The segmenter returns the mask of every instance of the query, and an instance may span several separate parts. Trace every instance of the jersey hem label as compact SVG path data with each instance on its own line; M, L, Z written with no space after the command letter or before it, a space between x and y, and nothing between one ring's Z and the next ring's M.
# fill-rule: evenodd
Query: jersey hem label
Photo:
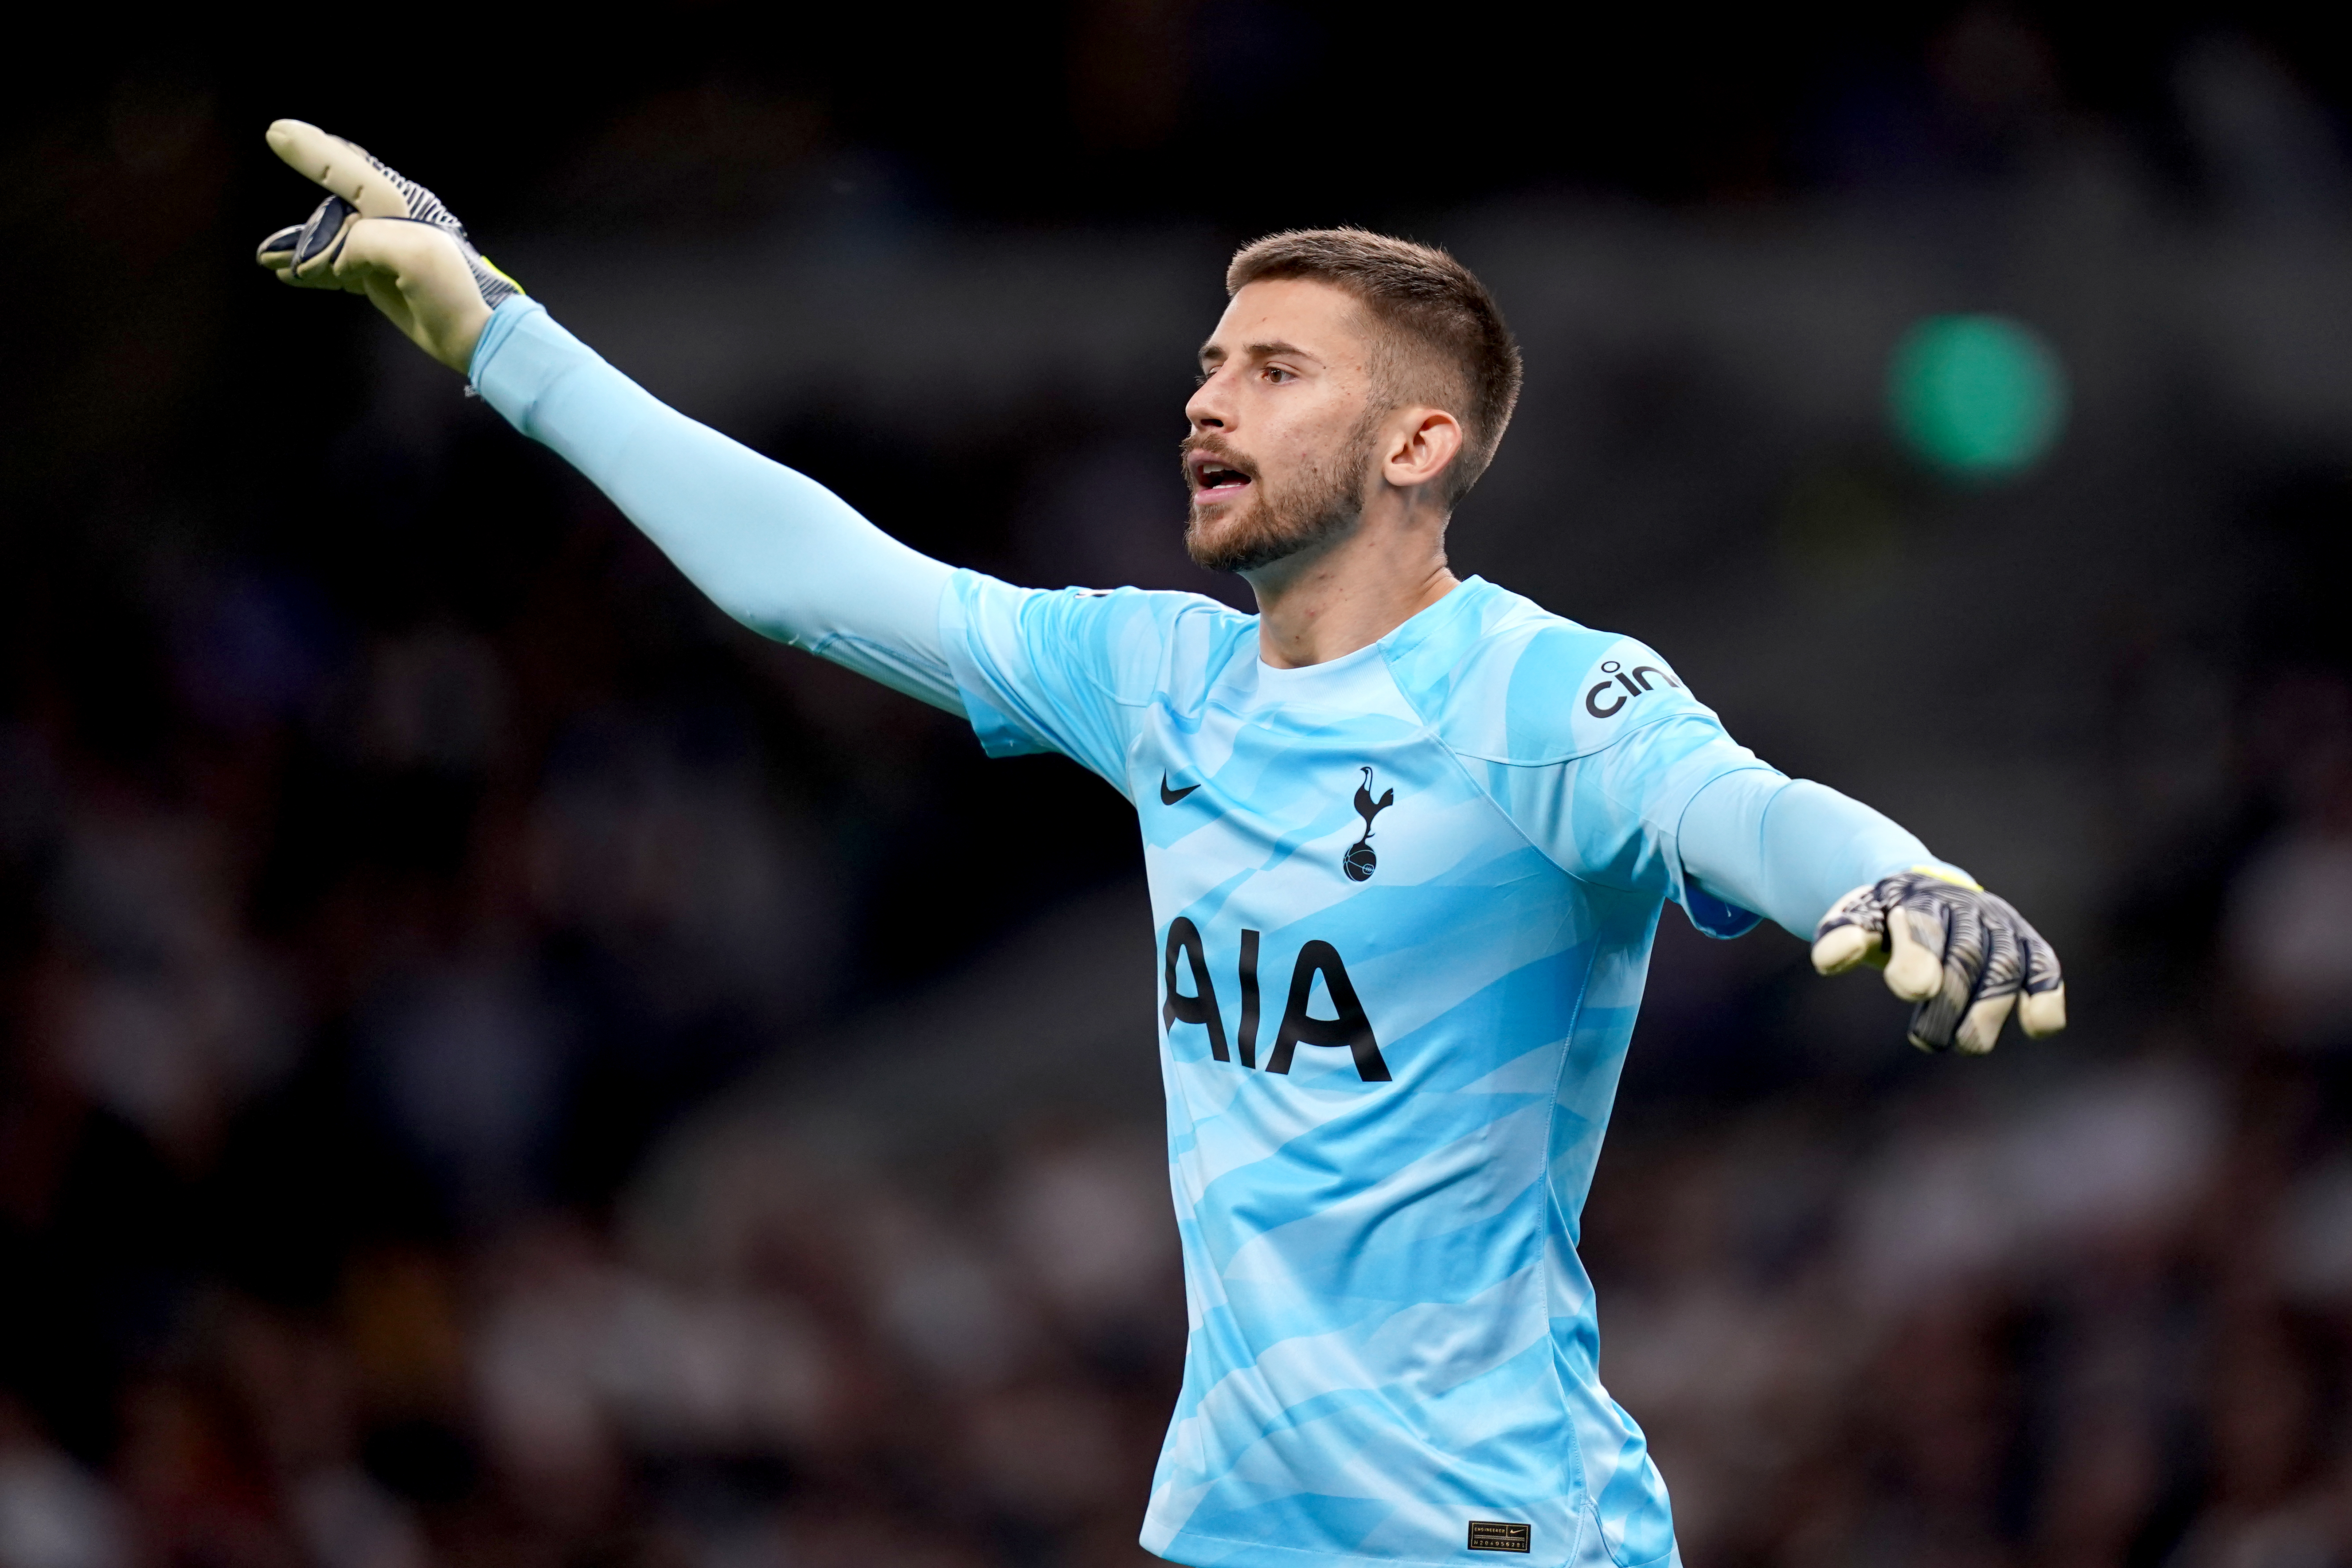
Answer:
M1532 1553L1532 1530L1530 1524L1473 1520L1467 1522L1467 1549L1472 1551Z

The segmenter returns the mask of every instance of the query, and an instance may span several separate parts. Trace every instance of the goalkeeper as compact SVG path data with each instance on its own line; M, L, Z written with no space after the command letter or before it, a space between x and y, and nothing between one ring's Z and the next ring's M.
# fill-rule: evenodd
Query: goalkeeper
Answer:
M265 240L258 258L292 285L364 293L414 342L599 486L700 588L742 623L968 719L988 752L1062 752L1135 803L1145 847L1160 980L1160 1043L1191 1326L1184 1383L1153 1482L1141 1542L1176 1563L1269 1568L1478 1562L1496 1552L1598 1568L1678 1563L1666 1492L1636 1424L1601 1387L1592 1295L1574 1243L1664 902L1725 938L1769 919L1808 939L1822 973L1880 964L1922 1049L1989 1051L2012 1012L2030 1035L2063 1026L2057 958L2013 909L1887 818L1818 784L1790 780L1737 744L1659 654L1446 567L1445 524L1501 439L1520 386L1520 355L1486 289L1445 253L1353 229L1281 233L1243 248L1226 274L1230 303L1202 348L1181 451L1192 557L1251 584L1256 616L1180 592L1024 589L930 560L890 540L821 486L670 410L590 351L478 254L440 201L344 141L283 120L269 144L329 194L309 220Z

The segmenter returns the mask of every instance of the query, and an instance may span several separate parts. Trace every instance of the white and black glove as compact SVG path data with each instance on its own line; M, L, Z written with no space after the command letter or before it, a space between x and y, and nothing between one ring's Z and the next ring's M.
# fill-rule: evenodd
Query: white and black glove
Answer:
M257 248L257 260L293 286L364 293L411 340L437 360L463 374L491 310L523 290L473 247L463 226L432 192L398 174L354 144L297 120L279 120L270 126L267 142L284 162L330 192L306 221L274 232Z
M1843 973L1864 962L1884 968L1886 984L1898 997L1916 1003L1907 1037L1923 1051L1980 1054L1992 1049L2013 1006L2022 1031L2034 1037L2053 1034L2066 1026L2062 967L2053 949L2010 903L1948 873L1921 868L1887 877L1848 893L1819 922L1811 952L1813 965L1824 975Z

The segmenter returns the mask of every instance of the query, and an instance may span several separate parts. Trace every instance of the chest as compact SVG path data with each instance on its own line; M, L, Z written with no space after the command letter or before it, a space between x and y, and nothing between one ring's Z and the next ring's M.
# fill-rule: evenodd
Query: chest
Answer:
M1213 703L1195 715L1154 710L1130 753L1130 784L1140 820L1157 916L1161 921L1206 903L1262 931L1339 914L1360 904L1366 918L1391 923L1413 918L1401 896L1410 889L1457 891L1486 879L1523 876L1526 841L1444 746L1401 702L1367 682L1356 682L1336 700Z
M1351 703L1215 705L1195 714L1159 710L1139 733L1129 758L1162 958L1162 1020L1171 1061L1214 1073L1253 1070L1354 1092L1395 1080L1411 1086L1473 1079L1562 1032L1558 1012L1572 999L1579 902L1571 881L1528 842L1456 757L1417 719L1360 689Z

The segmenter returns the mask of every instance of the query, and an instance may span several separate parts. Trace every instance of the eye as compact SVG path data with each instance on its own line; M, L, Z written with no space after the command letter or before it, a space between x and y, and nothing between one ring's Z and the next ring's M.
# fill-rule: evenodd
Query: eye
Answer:
M1284 384L1290 380L1297 379L1296 373L1285 367L1270 364L1265 367L1263 374L1265 379L1277 384Z

